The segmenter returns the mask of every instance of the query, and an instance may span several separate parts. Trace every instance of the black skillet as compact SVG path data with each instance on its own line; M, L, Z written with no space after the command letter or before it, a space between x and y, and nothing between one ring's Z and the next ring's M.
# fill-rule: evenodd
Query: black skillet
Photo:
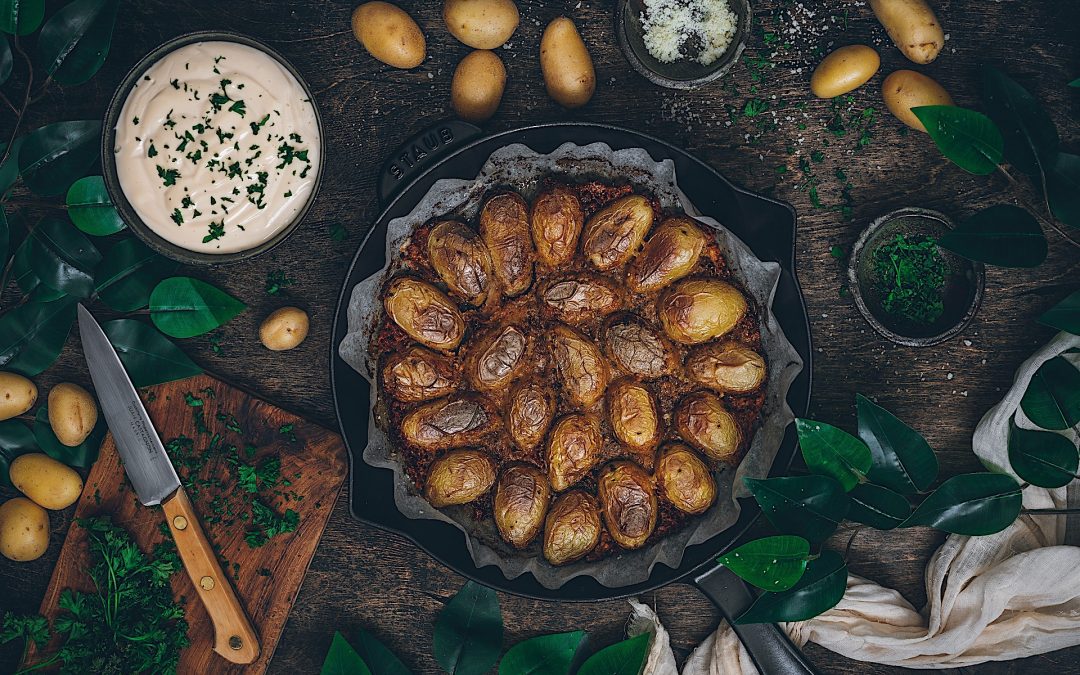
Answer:
M331 344L331 379L337 416L350 456L350 509L356 519L405 536L455 572L496 589L521 596L554 601L596 601L638 595L679 580L693 582L730 618L743 612L755 598L754 591L727 569L715 563L716 556L735 546L761 512L754 499L742 499L740 518L731 528L700 544L687 547L678 569L657 564L648 580L630 586L607 588L588 576L578 576L557 589L544 588L529 573L508 580L495 565L477 569L467 549L464 533L450 524L434 520L417 520L404 517L393 505L393 472L365 464L362 456L368 441L369 383L338 356L337 348L347 331L347 306L354 285L384 266L387 222L410 212L436 181L445 178L473 179L494 149L520 142L540 153L549 153L567 141L582 145L601 141L616 149L643 147L655 160L672 159L680 188L702 212L717 219L747 244L761 260L779 262L782 272L773 306L774 314L805 365L789 390L788 401L797 416L806 414L810 393L812 352L807 314L794 268L795 212L789 205L738 189L706 164L664 141L628 129L591 123L552 123L525 127L489 135L462 121L449 121L410 137L385 163L377 187L382 212L360 247L349 269L338 302ZM734 627L762 673L800 673L815 672L798 649L772 624ZM784 475L794 455L797 442L793 426L788 428L770 475Z

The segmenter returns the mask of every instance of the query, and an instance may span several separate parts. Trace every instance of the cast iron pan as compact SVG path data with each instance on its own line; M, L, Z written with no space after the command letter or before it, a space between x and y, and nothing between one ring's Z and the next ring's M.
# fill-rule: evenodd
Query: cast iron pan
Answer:
M738 189L709 166L664 141L628 129L591 123L553 123L525 127L484 136L476 126L451 120L413 136L386 161L376 189L383 210L357 252L345 279L336 311L331 346L331 380L337 417L350 455L350 507L354 518L406 537L454 571L493 588L521 596L557 601L591 601L638 595L678 580L692 580L729 618L742 612L754 600L754 592L731 572L715 563L716 556L735 545L761 512L753 499L742 499L740 518L731 528L705 542L687 548L677 570L657 563L648 581L611 589L586 576L576 577L557 589L545 589L529 573L508 580L495 565L477 569L467 549L464 533L447 522L408 519L393 507L393 472L365 464L362 456L368 440L369 383L338 356L337 348L347 331L347 306L354 285L383 267L387 222L410 212L436 181L445 178L473 179L494 149L520 142L540 153L549 153L567 141L582 145L600 141L616 149L644 147L655 160L673 159L679 187L702 212L717 219L744 241L761 260L778 262L783 268L773 306L775 316L805 365L791 386L787 399L796 416L804 416L809 402L812 352L807 313L794 269L795 212L789 205ZM762 672L814 672L799 652L773 624L735 627ZM796 450L797 440L793 425L787 431L770 475L784 475Z

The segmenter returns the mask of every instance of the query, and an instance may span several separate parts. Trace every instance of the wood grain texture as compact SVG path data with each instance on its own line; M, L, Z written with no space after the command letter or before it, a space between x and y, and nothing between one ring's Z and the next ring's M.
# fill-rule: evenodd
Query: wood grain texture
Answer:
M1011 383L1014 369L1053 334L1033 320L1076 287L1078 250L1049 232L1050 256L1042 266L1029 270L989 269L984 307L962 336L938 346L920 349L893 346L870 329L849 299L840 295L846 268L829 254L832 245L848 248L869 221L898 206L928 206L960 219L997 202L1039 205L1039 195L1029 185L1013 188L1004 176L973 177L946 161L923 134L905 133L880 102L880 80L895 69L912 67L939 80L961 106L980 107L976 68L983 63L1001 64L1045 104L1061 133L1064 149L1080 151L1080 94L1064 85L1080 75L1080 3L1055 0L930 0L950 37L941 56L929 66L913 66L894 48L864 2L853 0L755 0L758 18L801 3L816 12L791 36L801 47L780 59L758 94L751 93L749 59L763 54L763 35L756 29L742 62L724 79L693 92L671 92L654 87L631 70L614 41L612 0L520 0L521 24L508 49L497 50L508 71L507 91L487 132L555 120L586 120L627 126L684 147L740 185L791 202L799 212L798 270L810 311L816 358L811 416L854 430L854 393L866 393L924 434L939 454L942 478L981 468L971 451L971 430ZM27 128L62 119L99 118L115 86L141 56L167 38L192 30L233 29L267 41L293 62L310 82L323 115L329 147L322 192L306 223L281 247L259 259L219 269L186 270L249 302L250 310L214 334L222 353L213 352L209 335L180 343L197 362L260 395L331 428L335 423L328 372L329 334L341 278L359 243L379 212L374 193L379 165L405 137L450 115L449 94L452 69L468 51L442 27L439 1L399 0L426 32L429 60L413 71L396 71L373 61L352 38L348 19L358 0L232 0L144 0L124 3L108 62L94 80L77 88L52 88L28 115ZM415 673L439 673L431 652L432 620L463 581L402 538L353 521L341 498L330 519L269 670L273 673L316 673L336 628L346 634L361 626L385 641ZM817 51L852 42L870 44L882 55L882 70L853 96L858 109L874 107L879 114L870 145L857 151L854 140L829 134L830 103L811 98L807 86ZM885 533L863 529L849 554L852 571L899 590L918 608L925 602L923 567L945 536L924 528ZM562 13L574 19L594 57L598 84L595 98L582 109L566 112L545 96L538 63L539 37L546 23ZM580 628L593 632L599 645L617 639L626 624L627 603L557 604L499 595L506 623L505 646L536 634ZM641 598L660 612L680 661L717 626L718 612L695 588L678 583ZM0 560L0 608L36 612L70 521L70 511L51 515L54 533L48 554L24 565ZM311 315L311 333L299 349L272 354L258 344L257 325L272 310L287 304L302 306ZM980 675L1028 672L1080 673L1080 647L1024 660L962 669ZM749 99L774 97L804 107L779 113L782 128L758 137L755 118L730 118L726 105L742 111ZM811 204L798 162L816 149L825 156L813 166L824 206L841 203L839 168L852 184L852 219ZM808 656L825 673L892 675L903 670L855 662L810 644ZM73 338L59 364L35 380L43 393L54 382L69 380L90 386L77 342ZM266 273L279 268L298 280L285 299L263 294ZM827 544L841 551L852 531L846 528ZM334 242L328 232L337 224L347 229L345 241ZM7 136L12 120L0 112L0 139ZM20 93L19 64L7 91Z

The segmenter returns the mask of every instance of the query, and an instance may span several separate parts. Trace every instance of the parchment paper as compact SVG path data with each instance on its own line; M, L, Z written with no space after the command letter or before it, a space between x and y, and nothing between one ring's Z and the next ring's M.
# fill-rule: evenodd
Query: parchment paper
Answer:
M410 214L388 223L386 257L388 265L355 285L348 309L348 332L339 347L341 357L370 382L372 409L369 414L370 441L362 457L369 465L393 469L395 480L395 503L406 517L447 521L465 532L470 553L477 566L497 565L509 580L529 571L546 588L557 588L576 576L590 575L608 588L644 582L656 563L678 568L686 546L703 542L733 525L739 517L738 497L747 496L741 477L766 477L794 415L786 401L787 390L802 368L802 360L784 335L770 309L781 269L777 263L759 261L746 245L714 219L702 216L677 187L673 161L656 162L644 149L613 150L603 142L580 147L569 142L547 155L540 155L521 143L495 150L474 180L446 179L438 181ZM379 291L387 272L397 268L402 247L414 227L438 216L451 215L470 221L477 217L484 195L496 187L510 187L530 201L545 177L564 177L570 181L597 179L618 183L630 182L635 188L656 195L664 208L684 211L716 230L717 241L735 276L755 300L759 314L761 338L769 370L762 422L737 470L719 469L716 476L720 496L709 511L643 549L616 554L594 562L580 562L553 568L542 556L539 539L523 551L516 551L499 537L491 519L475 521L469 505L440 510L431 507L411 483L390 440L375 422L374 405L377 400L375 366L367 348L382 313Z

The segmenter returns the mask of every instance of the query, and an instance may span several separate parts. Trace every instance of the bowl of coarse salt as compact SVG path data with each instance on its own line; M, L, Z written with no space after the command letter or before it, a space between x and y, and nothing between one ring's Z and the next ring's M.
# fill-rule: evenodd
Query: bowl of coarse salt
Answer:
M634 69L654 84L672 89L693 89L719 78L732 68L744 50L750 33L752 11L748 0L619 0L616 12L616 33L623 53Z

